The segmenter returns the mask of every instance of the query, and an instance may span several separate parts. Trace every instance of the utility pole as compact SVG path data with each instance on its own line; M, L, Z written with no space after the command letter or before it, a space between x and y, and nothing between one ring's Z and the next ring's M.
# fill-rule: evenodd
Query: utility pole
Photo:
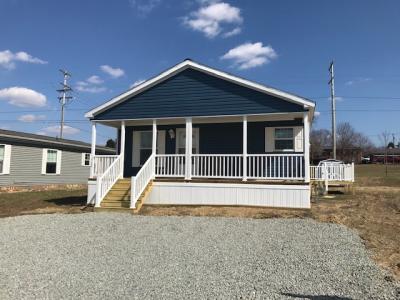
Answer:
M72 89L67 83L68 78L72 76L66 71L61 69L59 70L63 75L63 83L59 83L61 84L61 88L57 90L60 94L58 98L61 105L61 111L60 132L60 138L63 138L64 120L65 105L73 98L69 94L72 90Z
M329 68L330 76L330 80L328 84L330 84L331 90L331 96L332 114L332 139L333 155L333 159L336 159L336 103L334 85L334 62L332 61Z

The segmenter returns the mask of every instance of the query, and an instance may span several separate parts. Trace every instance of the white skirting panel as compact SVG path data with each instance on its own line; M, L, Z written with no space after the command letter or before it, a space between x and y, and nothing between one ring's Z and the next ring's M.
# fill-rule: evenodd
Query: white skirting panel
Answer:
M164 182L154 182L151 192L144 204L163 205L232 205L257 206L295 208L310 208L310 185L297 185L239 184L211 183Z

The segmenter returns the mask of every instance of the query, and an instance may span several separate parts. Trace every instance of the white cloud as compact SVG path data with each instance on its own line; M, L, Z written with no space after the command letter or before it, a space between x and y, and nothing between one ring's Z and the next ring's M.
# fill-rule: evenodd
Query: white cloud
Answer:
M315 111L314 114L315 117L319 117L321 113L319 111Z
M93 86L89 86L89 84L85 82L78 82L75 88L76 88L76 90L80 92L93 93L101 93L107 91L107 88L105 87Z
M41 120L43 120L47 117L44 115L40 115L28 114L24 114L26 115L21 115L18 119L19 121L24 122L30 123Z
M232 30L223 34L223 37L230 37L241 33L241 31L242 31L240 27L237 27Z
M193 30L202 32L207 38L213 38L224 32L226 37L240 33L241 29L237 25L242 23L243 19L242 18L240 9L224 2L210 1L201 1L202 6L196 11L192 12L187 16L183 18L184 24ZM236 25L236 27L228 32L225 32L225 25Z
M277 58L277 55L274 49L270 46L265 46L260 42L255 43L246 43L238 46L230 50L225 54L220 59L232 60L234 65L240 69L247 69L263 65L269 63L273 59Z
M99 86L99 84L103 83L105 81L95 74L84 81L78 81L76 84L75 89L80 92L93 93L101 93L107 91L106 87Z
M47 64L47 62L38 58L34 57L27 53L22 51L14 53L9 50L3 50L5 51L0 51L0 67L3 67L7 69L14 69L15 67L15 62L23 62L37 64Z
M137 86L145 82L147 80L140 79L138 80L136 80L132 85L131 83L130 88L136 87Z
M104 65L100 66L100 69L107 74L114 78L117 78L123 76L125 73L123 69L119 68L114 68L108 65Z
M36 134L39 134L45 135L54 134L59 134L60 132L60 125L55 125L57 126L51 126L44 128L38 132L41 132ZM74 135L79 133L80 131L79 129L66 125L64 125L63 129L63 133L67 135Z
M365 78L361 77L359 78L355 78L357 79L347 81L344 85L351 86L355 84L364 83L368 82L372 80L371 78Z
M95 75L93 75L89 77L86 81L89 83L96 84L100 84L104 82L104 80L102 80L99 76Z
M161 0L131 0L129 1L131 6L132 7L137 10L140 15L145 16L151 12L154 9L161 3Z
M41 107L45 106L47 101L46 96L34 90L22 87L11 87L9 88L0 89L0 100L2 99L8 102L9 104L21 107Z

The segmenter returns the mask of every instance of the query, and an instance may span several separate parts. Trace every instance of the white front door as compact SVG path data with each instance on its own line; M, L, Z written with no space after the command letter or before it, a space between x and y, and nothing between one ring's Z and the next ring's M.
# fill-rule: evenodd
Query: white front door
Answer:
M186 128L177 128L176 131L176 154L185 154L186 134ZM199 154L199 128L192 128L192 154Z

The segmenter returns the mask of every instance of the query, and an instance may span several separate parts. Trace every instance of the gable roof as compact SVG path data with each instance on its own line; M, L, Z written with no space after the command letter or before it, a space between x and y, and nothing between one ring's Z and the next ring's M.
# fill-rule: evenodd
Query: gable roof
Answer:
M16 143L34 147L43 148L54 148L59 149L72 150L78 152L85 152L90 153L91 148L91 144L79 141L67 139L63 139L41 135L15 131L0 129L0 144L4 143L6 144L10 143L11 144ZM96 146L96 153L101 154L115 154L115 149L100 146Z
M105 103L93 109L85 114L85 117L92 118L96 115L116 105L121 103L130 98L147 90L156 85L181 72L189 68L200 71L215 77L240 85L287 101L293 103L300 105L309 110L313 113L315 105L315 103L305 98L298 96L247 80L209 67L188 59L156 76L133 88L117 96Z

